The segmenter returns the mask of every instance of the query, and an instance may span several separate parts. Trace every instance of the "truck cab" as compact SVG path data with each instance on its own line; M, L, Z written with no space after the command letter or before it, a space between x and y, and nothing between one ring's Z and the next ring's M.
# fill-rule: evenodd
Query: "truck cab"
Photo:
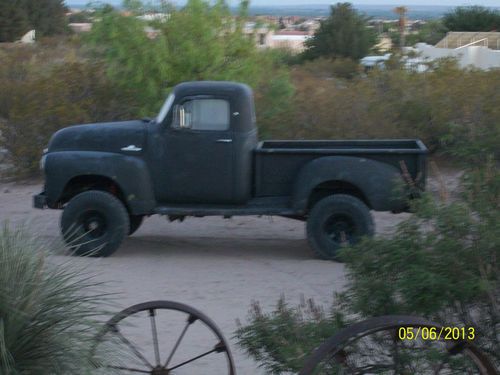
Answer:
M400 212L407 209L409 199L416 197L425 186L427 149L420 140L329 140L259 141L252 90L242 83L203 81L183 83L175 87L154 119L70 126L55 133L41 162L45 177L44 191L34 197L34 207L41 208L62 209L61 230L64 238L75 254L110 255L117 249L126 236L135 233L145 217L156 214L168 216L170 220L181 220L189 216L277 215L305 221L309 242L317 256L327 259L335 259L337 250L344 244L354 244L364 236L374 234L374 225L370 210Z
M197 82L178 85L173 91L167 103L150 127L150 146L148 150L148 160L152 168L157 172L153 176L155 196L159 203L186 203L243 204L251 198L252 190L252 172L253 152L258 142L253 97L250 89L247 85L222 82Z

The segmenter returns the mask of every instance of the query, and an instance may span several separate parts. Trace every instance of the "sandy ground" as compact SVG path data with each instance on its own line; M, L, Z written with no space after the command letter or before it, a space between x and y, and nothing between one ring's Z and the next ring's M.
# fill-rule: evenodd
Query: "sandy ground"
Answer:
M164 217L152 217L147 219L139 230L125 241L121 248L110 258L100 259L87 259L57 256L63 260L92 267L98 275L99 280L107 281L108 292L118 293L118 308L150 300L172 300L188 304L202 311L212 318L230 341L238 374L262 374L262 370L238 348L232 336L237 326L236 319L245 320L252 300L260 301L265 310L271 309L283 293L291 304L298 304L302 295L313 298L319 303L330 305L334 291L341 290L345 284L343 264L315 259L305 240L304 223L282 218L256 217L236 217L231 219L213 218L188 218L182 223L169 223ZM12 224L23 223L33 231L51 240L59 239L59 210L33 210L31 196L41 190L41 184L23 184L5 183L0 185L0 222L7 220ZM378 234L390 231L406 214L375 213ZM138 343L145 342L151 337L149 328L145 327L133 337ZM179 321L168 326L176 332L180 332L184 323ZM216 374L205 368L204 374ZM431 188L436 187L436 183L431 182Z

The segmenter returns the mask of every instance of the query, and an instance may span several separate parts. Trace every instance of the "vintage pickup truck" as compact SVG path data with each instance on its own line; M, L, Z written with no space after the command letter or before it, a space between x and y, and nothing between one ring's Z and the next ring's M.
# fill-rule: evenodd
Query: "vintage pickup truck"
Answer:
M318 257L333 260L340 246L356 243L362 236L374 234L374 224L370 210L400 212L407 209L409 200L425 186L427 148L418 140L390 140L258 141L252 90L247 85L229 82L187 82L175 87L155 119L71 126L54 133L40 163L45 175L44 191L34 197L34 207L62 209L61 230L65 240L77 255L109 256L118 248L126 236L136 232L145 216L156 214L167 215L170 220L182 220L188 216L276 215L306 221L308 241Z

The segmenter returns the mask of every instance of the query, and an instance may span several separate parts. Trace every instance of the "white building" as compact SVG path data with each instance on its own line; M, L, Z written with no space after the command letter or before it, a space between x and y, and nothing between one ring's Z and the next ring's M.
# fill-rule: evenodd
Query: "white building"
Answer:
M416 53L418 57L416 58L422 62L428 62L443 58L455 58L461 68L472 67L485 70L497 68L500 68L500 50L494 50L485 46L477 45L466 45L456 48L440 48L423 43L419 43L410 50Z

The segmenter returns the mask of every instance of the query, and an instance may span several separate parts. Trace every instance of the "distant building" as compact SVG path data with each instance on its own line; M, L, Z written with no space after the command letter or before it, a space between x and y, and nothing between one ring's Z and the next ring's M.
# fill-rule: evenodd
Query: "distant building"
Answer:
M500 68L500 50L488 48L487 46L476 45L471 43L455 48L441 48L423 43L418 43L413 48L409 48L406 50L416 53L418 57L412 60L418 61L422 64L431 61L443 58L455 58L461 68L465 68L471 66L476 68L485 70L497 68Z
M286 48L296 52L302 52L305 48L305 43L311 36L309 32L301 31L293 31L284 30L277 32L270 36L269 43L269 48Z
M375 67L379 67L383 68L385 66L385 62L389 60L391 56L391 54L389 53L381 56L367 56L363 58L360 60L360 64L366 69L364 70L369 70L375 68Z
M78 33L82 33L91 31L92 27L92 23L69 23L69 26L72 31L78 34Z
M391 50L393 46L393 44L392 40L389 36L383 35L381 35L378 40L378 43L373 47L377 50L381 52L387 52Z
M311 37L311 32L306 31L288 30L282 30L276 31L271 28L264 26L254 22L247 22L245 26L244 31L249 37L254 39L257 46L261 48L286 48L296 52L300 52L304 50L306 40Z
M438 42L435 47L439 48L454 49L460 48L468 46L483 46L493 50L500 50L500 32L448 32L445 38Z
M148 22L154 21L165 22L170 18L170 14L162 13L149 13L139 16L136 17L139 19Z
M149 39L154 39L158 37L161 33L161 31L157 29L147 26L144 29L144 31Z

